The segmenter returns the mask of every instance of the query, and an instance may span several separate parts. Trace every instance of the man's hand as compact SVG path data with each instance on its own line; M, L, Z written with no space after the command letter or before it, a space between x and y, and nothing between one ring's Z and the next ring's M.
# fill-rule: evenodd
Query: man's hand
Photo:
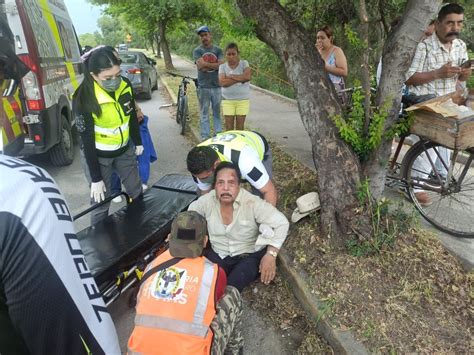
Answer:
M196 63L198 70L205 72L209 71L208 70L208 66L207 65L208 63L202 58L200 58L196 60Z
M275 278L276 274L276 257L273 256L267 253L262 257L259 268L259 270L261 274L261 282L267 285Z
M472 75L472 71L471 67L467 67L469 68L462 68L459 77L460 82L461 81L465 81Z
M436 79L440 79L451 78L457 75L461 74L462 69L460 67L456 66L452 66L452 62L448 62L448 63L435 70L435 77Z

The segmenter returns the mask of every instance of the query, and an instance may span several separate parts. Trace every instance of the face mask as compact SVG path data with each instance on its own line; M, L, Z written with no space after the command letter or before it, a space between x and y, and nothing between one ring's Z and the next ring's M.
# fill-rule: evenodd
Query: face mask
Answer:
M107 80L101 80L101 85L105 90L109 92L113 92L117 90L119 87L121 83L122 79L121 77L116 77L118 78L115 78Z
M202 182L208 184L213 184L214 182L214 176L212 173L209 177L202 179L198 179Z

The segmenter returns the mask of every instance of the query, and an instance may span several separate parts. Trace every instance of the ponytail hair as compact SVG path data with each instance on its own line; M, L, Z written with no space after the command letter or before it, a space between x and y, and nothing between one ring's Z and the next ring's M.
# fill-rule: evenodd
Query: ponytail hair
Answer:
M79 114L93 114L100 116L102 112L99 104L95 95L94 84L94 79L91 74L97 75L104 70L110 69L115 65L120 65L120 61L114 53L113 48L106 46L95 49L83 63L84 75L84 79L73 95L73 98L75 102L75 108Z

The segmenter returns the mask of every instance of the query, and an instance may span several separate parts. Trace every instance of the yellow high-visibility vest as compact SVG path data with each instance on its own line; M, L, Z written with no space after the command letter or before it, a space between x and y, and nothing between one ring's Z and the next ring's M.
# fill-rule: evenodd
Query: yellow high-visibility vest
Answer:
M128 94L132 98L132 89L123 79L120 86L115 92L115 99L110 96L101 86L94 82L95 95L102 110L101 116L93 115L94 122L95 140L96 148L103 151L115 151L127 145L129 138L129 124L131 108L128 114L124 111L122 106L119 102L121 97Z

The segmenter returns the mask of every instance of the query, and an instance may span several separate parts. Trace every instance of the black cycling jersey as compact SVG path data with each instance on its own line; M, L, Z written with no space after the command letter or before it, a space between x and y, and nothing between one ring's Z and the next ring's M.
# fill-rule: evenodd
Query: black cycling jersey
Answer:
M117 337L112 320L105 306L100 292L88 268L74 231L71 214L65 201L55 182L46 171L19 159L0 155L0 354L20 354L24 353L43 354L120 354Z

